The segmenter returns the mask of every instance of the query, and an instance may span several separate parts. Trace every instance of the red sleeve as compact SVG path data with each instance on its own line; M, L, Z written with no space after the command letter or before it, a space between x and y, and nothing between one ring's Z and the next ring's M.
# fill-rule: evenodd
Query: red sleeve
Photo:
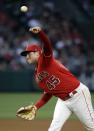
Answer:
M50 94L47 93L43 94L43 96L41 98L35 105L37 108L38 109L48 102L51 98L53 96Z
M39 33L39 35L42 41L42 46L43 52L45 55L46 56L51 56L52 54L52 49L51 44L45 33L41 30Z

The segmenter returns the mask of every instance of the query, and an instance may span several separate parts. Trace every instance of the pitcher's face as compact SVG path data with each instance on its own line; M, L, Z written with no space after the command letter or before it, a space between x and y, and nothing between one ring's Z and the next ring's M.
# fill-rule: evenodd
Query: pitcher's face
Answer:
M38 52L31 52L26 55L27 62L31 65L37 65L38 63L38 59L40 55L40 53Z

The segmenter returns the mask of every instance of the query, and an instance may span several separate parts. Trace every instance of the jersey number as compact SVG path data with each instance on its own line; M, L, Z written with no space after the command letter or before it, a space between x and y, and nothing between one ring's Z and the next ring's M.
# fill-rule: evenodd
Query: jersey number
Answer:
M56 87L60 82L59 78L56 78L56 77L52 75L46 82L48 89L51 90L55 88L56 88Z

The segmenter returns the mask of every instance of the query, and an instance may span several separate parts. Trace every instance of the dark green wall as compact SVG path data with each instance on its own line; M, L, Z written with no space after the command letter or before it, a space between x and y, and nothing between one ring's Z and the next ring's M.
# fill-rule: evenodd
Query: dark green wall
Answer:
M14 71L6 70L8 71L0 71L0 92L27 92L38 91L42 91L38 86L36 82L35 83L34 71L30 70ZM79 73L78 79L83 83L88 86L91 91L94 91L94 73L90 72L89 73L85 72L84 72L80 74Z
M0 71L0 90L1 92L6 91L10 92L19 91L19 92L21 91L25 91L25 92L38 90L38 88L35 82L34 77L34 72L29 70L19 71L12 71L6 70L8 71Z

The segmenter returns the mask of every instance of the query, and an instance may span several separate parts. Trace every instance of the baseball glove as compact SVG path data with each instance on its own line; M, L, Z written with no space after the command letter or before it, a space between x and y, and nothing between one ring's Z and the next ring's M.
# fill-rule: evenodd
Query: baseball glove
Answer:
M37 110L36 106L32 105L30 106L28 106L22 107L18 110L16 115L21 118L29 120L33 120L35 118L36 114L36 110Z

